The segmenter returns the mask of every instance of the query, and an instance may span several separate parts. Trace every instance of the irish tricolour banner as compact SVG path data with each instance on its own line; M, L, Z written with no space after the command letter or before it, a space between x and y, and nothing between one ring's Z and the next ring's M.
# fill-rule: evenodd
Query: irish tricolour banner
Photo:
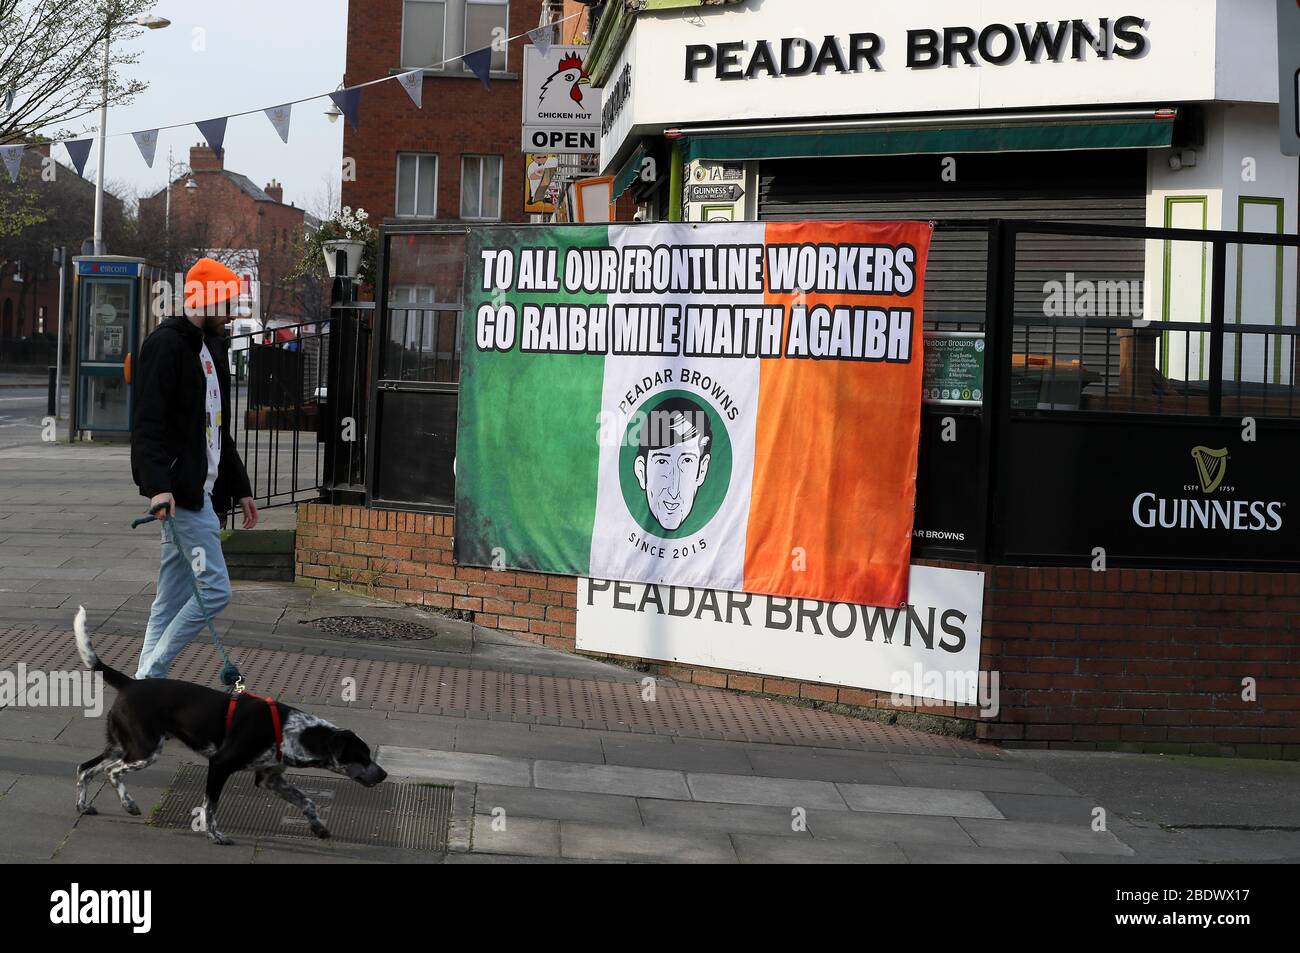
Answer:
M468 242L457 458L456 557L462 564L892 606L906 601L921 399L923 283L931 230L925 223L807 222L514 227L472 229Z

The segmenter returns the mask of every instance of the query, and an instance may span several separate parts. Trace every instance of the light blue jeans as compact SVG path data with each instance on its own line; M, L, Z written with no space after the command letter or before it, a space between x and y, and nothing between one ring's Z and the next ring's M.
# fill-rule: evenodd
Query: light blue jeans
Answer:
M206 617L195 599L191 579L193 567L200 567L197 576L204 606L214 618L229 602L231 595L230 581L219 538L220 522L206 494L203 509L196 511L177 507L173 518L161 522L161 561L156 593L147 627L136 678L166 678L174 658L198 633L206 628ZM187 555L184 560L173 541L173 532L178 533Z

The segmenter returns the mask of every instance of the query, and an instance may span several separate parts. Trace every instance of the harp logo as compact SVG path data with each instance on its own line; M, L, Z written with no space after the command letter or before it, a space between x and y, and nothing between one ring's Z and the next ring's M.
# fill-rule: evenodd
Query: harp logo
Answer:
M1226 473L1228 452L1226 448L1216 450L1203 446L1196 446L1191 451L1191 455L1195 463L1200 482L1201 492L1205 494L1213 493L1224 480Z
M1132 506L1132 519L1137 526L1147 529L1215 530L1279 532L1282 528L1286 501L1235 499L1236 487L1224 484L1229 456L1227 447L1216 449L1199 445L1191 448L1190 455L1194 461L1198 482L1182 484L1183 494L1195 494L1198 490L1201 496L1167 498L1151 490L1137 494Z

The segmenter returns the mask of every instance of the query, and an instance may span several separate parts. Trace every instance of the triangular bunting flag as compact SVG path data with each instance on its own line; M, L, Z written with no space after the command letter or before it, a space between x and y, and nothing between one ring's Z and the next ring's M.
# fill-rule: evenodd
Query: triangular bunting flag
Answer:
M465 66L481 80L486 88L491 89L491 82L490 77L492 52L491 48L483 48L463 55L462 60Z
M195 124L211 148L218 157L223 156L223 145L227 122L227 116L216 119L197 121Z
M554 29L551 25L540 27L528 32L529 38L540 54L544 57L548 54L553 43Z
M132 135L146 165L151 169L155 158L158 133L157 129L133 132Z
M357 130L361 87L355 87L339 90L329 94L330 98L347 119L348 123L354 131Z
M270 121L284 143L288 144L289 129L292 103L265 109L264 113Z
M0 155L9 174L12 182L16 183L20 172L22 158L25 147L21 144L0 146Z
M88 138L79 140L64 141L63 144L78 174L84 176L85 167L93 140Z
M398 75L399 82L406 91L418 108L422 108L423 69L415 69Z

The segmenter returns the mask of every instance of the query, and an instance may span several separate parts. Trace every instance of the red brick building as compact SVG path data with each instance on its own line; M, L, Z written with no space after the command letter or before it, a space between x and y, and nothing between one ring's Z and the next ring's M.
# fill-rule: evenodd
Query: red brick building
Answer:
M527 38L514 40L493 55L490 91L456 57L491 44L494 35L519 36L540 25L544 0L372 0L350 4L345 85L354 85L413 68L426 67L420 110L397 83L383 83L363 89L358 130L345 129L342 204L367 209L373 222L416 221L523 221L524 158L520 148L523 53ZM355 161L355 179L348 174L347 159Z
M315 219L301 208L283 201L283 188L274 180L261 188L245 175L224 168L224 158L205 145L190 147L189 172L155 194L140 200L141 231L156 235L152 257L181 270L196 254L210 250L257 250L261 313L255 316L264 320L301 318L308 309L302 283L289 279L300 259L307 230L315 226ZM167 221L167 191L171 193L170 225Z
M53 361L55 333L57 328L59 276L52 249L64 245L70 258L81 253L82 241L89 238L93 230L94 184L57 158L48 168L50 144L36 144L28 148L22 159L21 183L43 220L0 239L0 364L30 364L43 366ZM110 193L105 195L105 233L114 253L121 253L126 227L122 200Z

